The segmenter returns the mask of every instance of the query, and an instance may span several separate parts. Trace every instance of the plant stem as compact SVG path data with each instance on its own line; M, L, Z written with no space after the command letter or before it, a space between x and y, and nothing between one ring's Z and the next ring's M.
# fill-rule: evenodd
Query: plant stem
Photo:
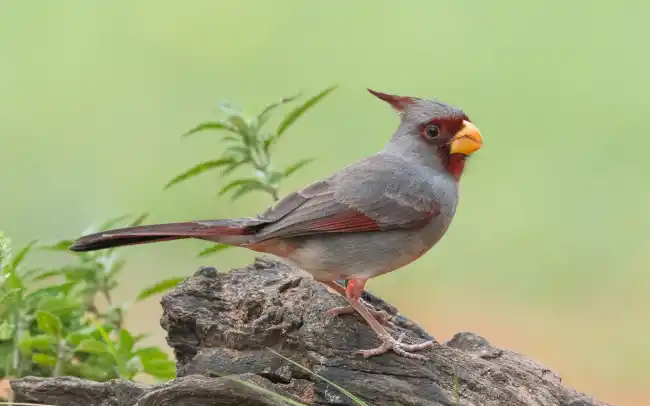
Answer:
M274 201L275 202L277 202L279 200L279 196L277 188L273 187L272 187L270 191L270 193Z
M57 341L57 356L56 363L53 370L52 377L56 377L60 376L61 372L62 364L65 353L65 344L66 346L65 340L63 340L59 338Z
M112 299L110 293L110 292L106 286L103 286L101 290L104 297L108 304L108 305L112 307ZM118 320L116 320L116 326L118 331L123 328L122 327L124 322L124 317L122 312L121 309L118 313Z
M86 306L87 310L91 313L98 318L101 317L101 314L95 305L91 300Z
M103 286L101 290L103 295L105 298L109 306L112 306L112 297L111 299L110 293L106 287L107 286Z
M22 339L23 331L22 315L18 307L14 312L14 333L13 337L12 360L12 373L16 375L16 377L20 377L21 355L19 346Z

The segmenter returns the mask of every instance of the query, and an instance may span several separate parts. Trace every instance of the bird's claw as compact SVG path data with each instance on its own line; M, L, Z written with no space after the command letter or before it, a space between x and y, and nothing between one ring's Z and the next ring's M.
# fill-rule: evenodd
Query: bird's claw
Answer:
M390 319L393 317L383 310L379 311L374 309L370 304L362 300L360 300L361 305L365 307L371 315L378 319L379 322L384 325L391 328L396 328ZM327 311L327 314L331 316L339 316L345 314L355 313L356 311L352 306L348 305L349 306L345 306L333 308Z
M405 335L404 333L396 340L390 336L379 336L383 343L378 347L373 349L357 351L361 355L365 358L383 354L391 350L401 356L408 358L426 361L427 357L418 354L414 354L413 352L435 347L433 341L427 341L417 344L405 344L401 342Z

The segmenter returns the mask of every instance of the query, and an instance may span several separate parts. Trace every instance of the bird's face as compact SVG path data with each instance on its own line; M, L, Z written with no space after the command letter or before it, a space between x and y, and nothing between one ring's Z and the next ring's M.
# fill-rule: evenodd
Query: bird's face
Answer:
M412 156L432 166L444 168L457 178L461 175L467 157L480 149L484 145L480 132L463 111L442 102L411 97L396 96L374 91L369 89L372 94L389 103L401 116L401 124L387 148L393 152L398 152L408 157Z

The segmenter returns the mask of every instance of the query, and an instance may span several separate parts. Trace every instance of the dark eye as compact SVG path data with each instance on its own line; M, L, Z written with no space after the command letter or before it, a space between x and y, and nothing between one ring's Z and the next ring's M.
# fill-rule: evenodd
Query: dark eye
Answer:
M430 139L434 139L439 135L440 131L438 126L431 124L427 125L424 131L424 135L428 138Z

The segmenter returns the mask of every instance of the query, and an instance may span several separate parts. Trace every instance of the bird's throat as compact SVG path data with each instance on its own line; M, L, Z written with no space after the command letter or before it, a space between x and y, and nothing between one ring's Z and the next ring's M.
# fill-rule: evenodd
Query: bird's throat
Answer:
M449 157L446 168L449 173L458 181L460 180L462 173L464 169L467 156L460 154L454 154Z

